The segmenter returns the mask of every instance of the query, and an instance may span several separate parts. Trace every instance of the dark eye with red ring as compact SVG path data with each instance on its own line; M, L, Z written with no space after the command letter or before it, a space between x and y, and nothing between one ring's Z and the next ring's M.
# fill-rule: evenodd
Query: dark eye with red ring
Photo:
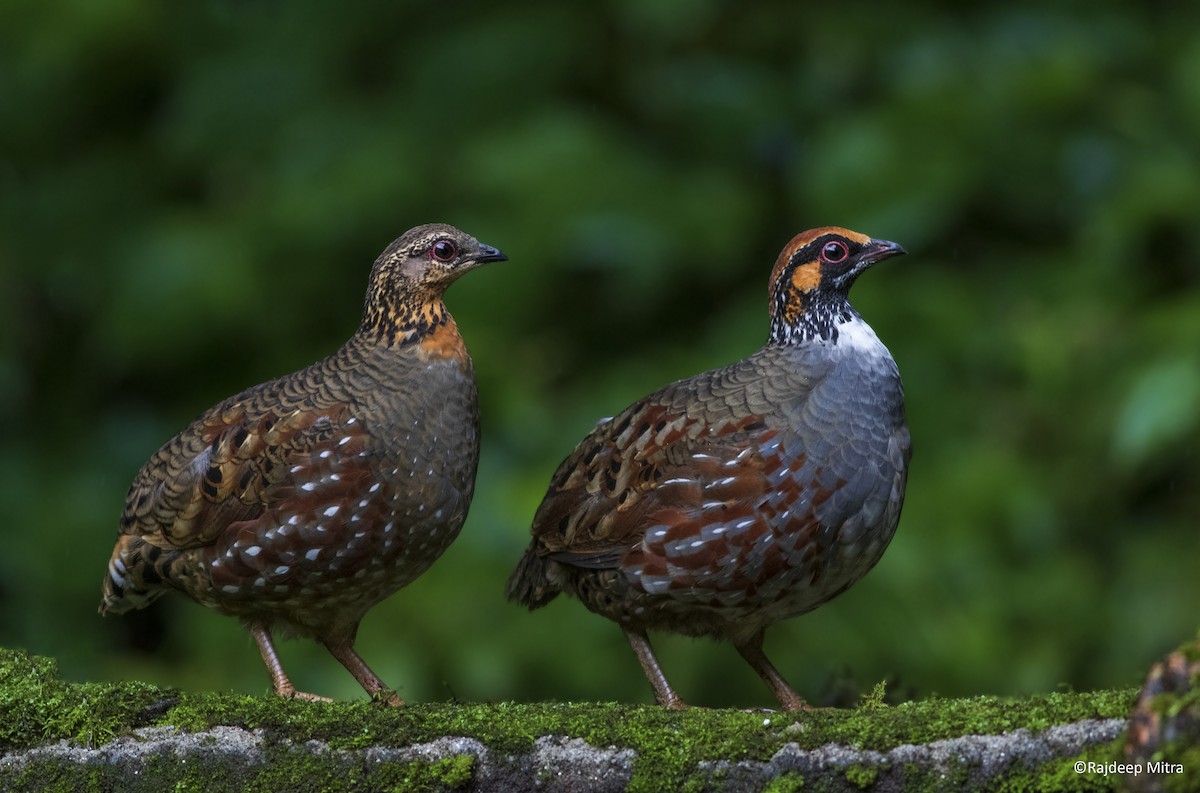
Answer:
M849 254L849 249L846 243L839 240L835 240L829 242L824 245L821 251L820 257L823 262L830 264L838 264L846 260Z
M442 262L451 262L458 254L458 249L454 242L448 239L440 239L433 244L430 250L431 256L436 260Z

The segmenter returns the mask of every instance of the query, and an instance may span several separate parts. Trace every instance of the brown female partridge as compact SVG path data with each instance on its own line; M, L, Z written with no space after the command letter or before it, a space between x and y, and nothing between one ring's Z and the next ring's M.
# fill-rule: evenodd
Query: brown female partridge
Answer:
M119 536L105 577L100 614L120 613L147 605L168 590L178 590L205 606L239 618L255 638L279 696L319 698L296 690L283 671L272 643L273 630L320 640L373 697L401 704L354 650L355 633L366 611L422 574L453 541L465 520L472 497L479 453L478 406L471 359L442 297L452 281L481 264L507 259L501 252L446 224L429 224L409 230L382 253L371 271L362 322L356 334L331 356L293 374L250 388L216 405L162 447L139 472L127 495Z
M598 425L557 469L532 524L533 541L508 583L508 597L535 610L564 590L623 628L662 706L684 707L658 665L645 632L652 628L731 641L789 711L808 707L765 657L762 647L765 628L780 620L810 611L855 584L878 561L897 528L911 448L898 369L888 351L848 301L848 292L857 276L879 260L904 253L901 246L829 226L804 232L792 239L776 260L770 283L770 336L764 347L740 362L668 385Z

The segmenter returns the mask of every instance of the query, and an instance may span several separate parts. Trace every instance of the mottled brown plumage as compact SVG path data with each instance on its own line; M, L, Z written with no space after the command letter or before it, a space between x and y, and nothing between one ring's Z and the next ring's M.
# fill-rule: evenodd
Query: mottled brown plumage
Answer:
M278 695L316 698L294 690L276 656L271 633L280 630L320 640L371 694L396 704L400 702L353 650L356 630L367 610L423 573L457 536L470 506L479 452L478 407L471 360L442 296L452 281L482 263L503 260L505 255L447 224L414 227L390 245L374 263L359 331L333 355L297 372L248 389L216 405L162 447L139 472L128 493L119 536L103 586L102 614L141 608L172 588L219 612L240 618L256 639Z
M619 623L625 632L662 706L683 707L655 660L646 632L651 629L730 640L789 710L807 706L763 655L763 631L776 621L811 610L853 585L878 561L896 529L903 498L910 447L898 370L888 351L848 302L847 293L856 277L875 262L904 252L900 246L837 228L820 228L797 235L780 254L771 276L771 332L766 346L740 362L668 385L597 426L558 468L532 524L533 541L509 582L508 597L536 609L563 591L578 597L587 608Z

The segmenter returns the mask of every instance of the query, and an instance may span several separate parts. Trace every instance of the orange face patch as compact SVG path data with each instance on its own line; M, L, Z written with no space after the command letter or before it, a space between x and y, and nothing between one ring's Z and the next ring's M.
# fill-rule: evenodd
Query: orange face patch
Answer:
M796 267L793 272L791 280L793 288L799 293L803 294L816 290L821 281L821 271L820 264L816 262L809 262Z

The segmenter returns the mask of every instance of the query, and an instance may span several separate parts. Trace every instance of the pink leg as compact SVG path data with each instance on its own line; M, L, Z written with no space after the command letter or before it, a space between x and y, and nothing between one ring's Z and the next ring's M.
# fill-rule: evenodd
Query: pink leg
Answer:
M767 684L785 711L799 711L812 709L802 697L795 692L769 660L762 649L763 633L759 632L747 642L735 645L737 650Z
M256 622L247 624L248 629L258 645L263 660L271 675L275 693L280 697L319 701L333 701L328 698L304 692L297 691L286 675L279 660L269 630L264 624Z
M324 642L327 649L354 677L371 697L375 700L391 706L399 706L404 704L403 700L382 681L369 667L353 648L353 638L339 643Z
M624 629L625 634L643 670L655 693L656 700L659 705L670 709L677 710L685 709L687 706L671 687L657 661L645 631L636 631Z

